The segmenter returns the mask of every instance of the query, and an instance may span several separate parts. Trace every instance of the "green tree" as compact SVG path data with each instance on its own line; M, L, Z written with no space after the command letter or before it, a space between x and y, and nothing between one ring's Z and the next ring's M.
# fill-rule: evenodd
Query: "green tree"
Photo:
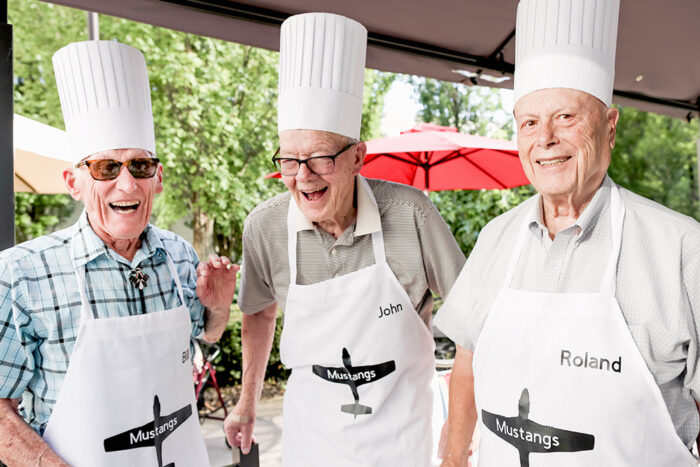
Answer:
M512 116L503 108L499 91L493 89L412 77L410 81L413 85L417 100L421 106L418 116L423 122L456 127L460 132L504 139L513 138ZM533 188L528 185L508 190L462 190L433 192L429 194L431 200L436 206L445 220L463 251L468 255L474 246L479 233L488 221L510 209L534 194Z
M698 193L697 152L696 143L698 136L698 120L687 121L642 111L629 107L620 107L620 116L609 174L617 183L638 194L656 201L672 209L700 220Z
M392 73L380 72L375 70L367 69L365 73L365 77L363 99L363 107L361 125L361 139L365 141L380 137L380 132L379 130L384 107L384 97L395 80L397 75Z
M84 12L35 1L17 0L9 0L8 5L9 22L13 23L14 67L14 105L16 113L58 128L64 128L61 110L51 62L52 54L63 45L73 41L87 39ZM61 219L70 215L74 205L68 195L40 195L28 193L15 193L15 238L17 243L49 233Z
M164 165L164 192L155 202L154 214L158 224L168 228L174 221L184 218L191 221L195 249L202 258L215 251L236 259L240 257L242 226L247 213L262 200L280 191L282 185L264 180L263 175L273 169L269 161L276 143L277 54L260 49L109 17L101 17L101 33L105 39L116 39L139 48L147 57L156 131L157 152Z
M501 102L501 97L498 90L490 88L441 81L417 77L412 77L408 80L413 84L418 102L421 106L418 116L421 121L425 122L454 127L460 132L470 134L506 139L511 139L513 134L510 113L503 109Z

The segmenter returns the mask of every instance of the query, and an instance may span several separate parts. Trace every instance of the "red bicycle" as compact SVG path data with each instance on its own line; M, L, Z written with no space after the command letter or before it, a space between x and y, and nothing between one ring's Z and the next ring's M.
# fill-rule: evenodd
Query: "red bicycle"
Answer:
M204 352L196 340L193 360L193 377L195 388L195 395L200 421L206 418L218 420L224 420L228 414L228 410L222 396L221 391L216 379L216 370L213 361L220 354L220 349L218 345L213 345L207 346L207 351L213 349L214 353ZM215 389L221 407L209 407L205 402L203 389L207 383L210 383ZM214 415L219 408L223 408L223 416Z

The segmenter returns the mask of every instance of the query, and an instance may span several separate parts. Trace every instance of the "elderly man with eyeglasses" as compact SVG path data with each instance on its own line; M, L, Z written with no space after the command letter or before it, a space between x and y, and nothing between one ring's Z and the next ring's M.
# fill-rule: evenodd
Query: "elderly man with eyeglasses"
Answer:
M162 191L163 169L155 155L155 142L145 58L137 49L112 41L93 41L70 44L54 54L54 64L70 152L77 164L64 170L64 179L71 196L84 204L84 211L76 225L17 246L0 253L0 460L11 466L71 465L78 466L170 465L209 466L194 402L189 343L193 336L216 342L225 328L235 287L235 267L227 259L212 256L207 264L199 264L194 248L180 237L149 224L154 196Z
M243 262L238 304L242 310L243 382L241 398L224 424L229 441L247 453L250 448L256 409L273 338L278 307L285 310L280 352L283 363L291 370L284 400L282 458L283 466L349 466L430 465L435 462L437 441L434 435L433 405L434 345L429 326L433 307L432 291L446 295L466 260L437 210L423 193L410 187L377 180L367 180L359 175L367 148L359 140L367 30L359 23L337 15L314 13L294 16L284 22L281 29L279 120L279 150L273 159L289 192L266 201L253 210L246 221L243 236Z

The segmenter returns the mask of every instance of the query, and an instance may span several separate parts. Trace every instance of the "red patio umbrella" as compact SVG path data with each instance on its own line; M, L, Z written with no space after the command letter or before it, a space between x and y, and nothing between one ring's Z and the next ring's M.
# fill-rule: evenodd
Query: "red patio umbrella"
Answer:
M365 177L382 179L411 185L419 189L432 191L466 189L503 189L529 184L521 166L515 142L458 133L455 128L428 124L420 124L415 127L396 136L376 139L367 141L367 153L361 173Z

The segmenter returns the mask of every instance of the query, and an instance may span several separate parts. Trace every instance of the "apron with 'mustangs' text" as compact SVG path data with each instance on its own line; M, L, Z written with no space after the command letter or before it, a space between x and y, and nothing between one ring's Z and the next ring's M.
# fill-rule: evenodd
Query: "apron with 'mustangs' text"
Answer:
M82 303L80 328L65 378L43 438L61 458L73 467L116 467L120 466L159 467L195 467L210 466L200 427L194 399L190 354L191 321L177 272L171 258L167 256L168 267L176 285L181 305L167 310L133 316L95 319L86 292L84 267L76 268L76 274Z
M296 233L293 221L294 201L292 197L288 216L290 280L280 350L283 363L292 370L285 393L282 456L285 467L364 467L409 466L424 467L432 465L437 445L433 432L433 407L434 343L425 323L421 320L408 295L386 262L382 230L372 233L375 264L343 276L310 285L296 285ZM366 181L358 176L357 189L367 190L373 203L374 197Z
M611 189L612 248L599 293L552 293L517 290L509 286L528 231L527 223L522 227L508 267L503 287L490 312L475 348L473 364L476 403L482 437L479 452L479 467L577 467L581 466L650 467L690 467L697 463L677 434L659 389L634 341L615 297L616 272L622 238L624 207L618 187Z

